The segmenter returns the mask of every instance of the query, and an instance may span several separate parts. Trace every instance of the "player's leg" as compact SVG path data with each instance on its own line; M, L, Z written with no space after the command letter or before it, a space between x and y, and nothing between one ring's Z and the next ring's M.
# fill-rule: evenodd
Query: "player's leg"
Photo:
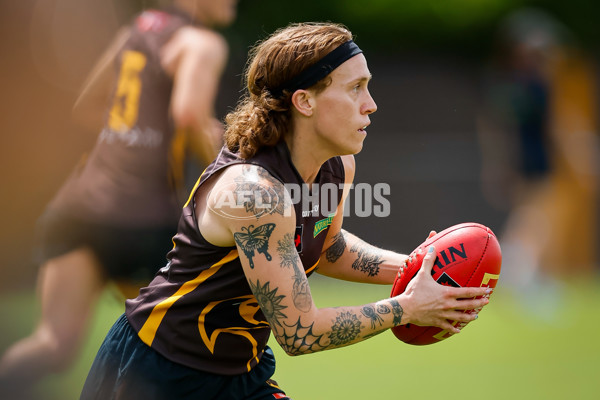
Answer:
M550 196L550 185L547 180L536 182L532 182L520 192L518 203L511 212L506 222L504 231L501 236L504 263L508 268L503 272L504 282L509 286L520 290L527 287L534 282L537 278L547 250L552 229L549 212L552 200Z
M39 322L32 334L16 343L6 351L0 362L0 375L4 382L12 382L16 385L25 385L29 382L33 382L48 373L59 371L68 366L78 351L97 300L105 283L101 268L92 251L86 248L80 248L49 260L40 268L38 287L41 304L41 314Z

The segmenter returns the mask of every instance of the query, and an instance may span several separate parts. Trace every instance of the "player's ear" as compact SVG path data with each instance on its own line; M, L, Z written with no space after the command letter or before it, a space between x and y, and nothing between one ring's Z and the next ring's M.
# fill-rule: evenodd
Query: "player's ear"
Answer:
M301 89L294 92L291 99L292 103L299 113L303 115L308 117L312 115L314 111L315 101L314 96L310 92L306 90Z

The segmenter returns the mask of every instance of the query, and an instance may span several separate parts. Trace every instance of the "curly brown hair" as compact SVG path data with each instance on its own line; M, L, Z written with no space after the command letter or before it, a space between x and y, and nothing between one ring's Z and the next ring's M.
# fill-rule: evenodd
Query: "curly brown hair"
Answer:
M226 116L225 142L230 151L237 152L244 159L251 158L262 146L275 146L290 128L291 118L291 99L293 92L284 89L282 96L273 96L273 91L315 63L338 46L352 39L352 34L344 25L332 23L298 23L279 29L266 39L258 43L251 49L245 75L245 79L248 92L240 101L235 110ZM310 88L318 92L323 90L332 82L329 74Z

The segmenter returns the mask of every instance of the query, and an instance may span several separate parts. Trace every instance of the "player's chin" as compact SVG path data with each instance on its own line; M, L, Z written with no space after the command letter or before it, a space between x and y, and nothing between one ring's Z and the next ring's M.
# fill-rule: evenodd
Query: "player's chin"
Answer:
M359 134L361 135L359 139L357 141L355 147L355 153L352 154L357 154L361 151L362 151L364 145L364 141L366 137L366 133L367 132Z
M365 136L357 132L355 136L352 136L352 138L343 142L338 142L336 146L336 151L338 156L351 155L356 155L362 151L364 142Z
M359 143L357 143L352 146L350 146L341 154L339 155L355 155L361 152L363 148L363 143L361 142Z

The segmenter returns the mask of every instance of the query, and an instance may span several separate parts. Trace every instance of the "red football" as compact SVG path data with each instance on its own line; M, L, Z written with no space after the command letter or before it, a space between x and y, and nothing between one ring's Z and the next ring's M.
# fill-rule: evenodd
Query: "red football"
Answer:
M425 241L412 252L406 267L399 272L396 278L392 289L391 296L396 296L404 292L408 284L420 269L424 257L429 246L434 244L436 251L436 260L432 270L432 276L439 284L457 287L495 287L499 277L501 266L501 252L499 243L493 232L487 227L477 223L462 223L443 230ZM394 335L403 342L415 345L424 345L436 343L449 337L453 334L436 327L407 324L392 328ZM466 323L461 323L460 328L464 327ZM459 322L453 321L455 326Z

